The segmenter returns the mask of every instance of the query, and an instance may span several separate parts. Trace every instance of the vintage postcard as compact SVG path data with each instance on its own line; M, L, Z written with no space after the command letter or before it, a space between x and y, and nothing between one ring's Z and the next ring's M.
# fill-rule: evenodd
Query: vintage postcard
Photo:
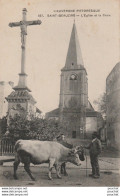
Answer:
M11 194L28 195L26 187L114 187L107 190L106 194L118 195L118 189L120 181L120 175L119 171L120 161L120 58L120 0L54 0L1 0L0 3L0 92L0 186L3 187L2 192L3 196L7 190L7 195Z

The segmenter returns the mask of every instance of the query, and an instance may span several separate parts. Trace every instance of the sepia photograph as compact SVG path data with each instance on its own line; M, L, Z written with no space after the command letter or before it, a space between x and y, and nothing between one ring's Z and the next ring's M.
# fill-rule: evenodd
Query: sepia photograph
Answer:
M1 0L0 3L0 95L0 187L96 187L119 187L120 183L120 75L120 1L118 0L44 0ZM108 193L118 196L118 189L111 189Z

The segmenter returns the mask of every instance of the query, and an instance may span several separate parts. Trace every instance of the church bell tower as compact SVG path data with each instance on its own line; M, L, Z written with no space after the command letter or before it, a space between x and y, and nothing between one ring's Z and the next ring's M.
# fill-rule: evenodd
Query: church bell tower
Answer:
M88 105L88 84L87 73L83 62L82 55L79 43L75 22L74 22L71 34L68 50L65 65L61 71L61 75L60 94L59 106L60 112L60 121L65 123L67 128L67 133L69 137L76 138L83 138L85 137L86 129L86 109Z

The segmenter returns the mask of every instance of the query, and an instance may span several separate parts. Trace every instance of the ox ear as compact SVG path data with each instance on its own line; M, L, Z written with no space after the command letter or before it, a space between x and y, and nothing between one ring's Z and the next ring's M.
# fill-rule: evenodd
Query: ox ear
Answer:
M76 150L78 151L82 149L81 148L80 146L76 146Z
M68 153L69 156L74 154L74 152L72 148Z
M83 146L82 145L80 146L76 146L76 150L79 151L83 151Z
M76 153L80 151L81 151L81 147L80 146L76 146L71 150L75 151L73 152Z
M68 154L71 155L76 154L74 153L78 153L77 152L76 148L72 148L69 152Z

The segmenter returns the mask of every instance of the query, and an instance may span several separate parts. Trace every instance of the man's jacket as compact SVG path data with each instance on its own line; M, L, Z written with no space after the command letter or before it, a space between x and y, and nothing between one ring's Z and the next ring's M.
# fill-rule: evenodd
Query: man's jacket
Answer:
M92 140L92 142L85 148L89 149L89 151L90 155L98 156L101 152L102 147L101 149L101 143L99 139L96 138Z

